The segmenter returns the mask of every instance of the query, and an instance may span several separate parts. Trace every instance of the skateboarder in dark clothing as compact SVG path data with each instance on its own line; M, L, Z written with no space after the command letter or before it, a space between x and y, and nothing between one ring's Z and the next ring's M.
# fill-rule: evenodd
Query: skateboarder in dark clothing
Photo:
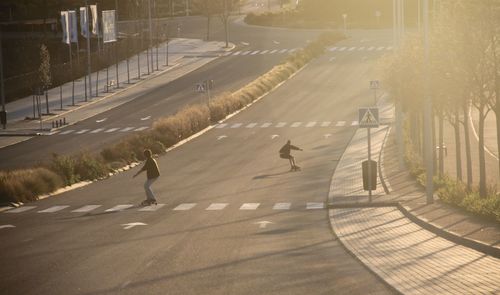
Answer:
M294 170L292 171L300 170L300 167L296 165L295 160L295 159L291 154L291 150L297 150L302 151L302 149L293 145L291 145L291 141L289 139L286 144L280 149L279 153L281 158L290 160L291 170Z
M140 204L145 205L157 204L155 196L150 186L157 180L160 175L160 172L156 160L153 159L151 150L147 149L143 151L146 158L146 161L144 165L141 170L140 170L133 176L134 178L142 172L145 171L147 172L147 179L144 185L144 188L146 193L147 199Z

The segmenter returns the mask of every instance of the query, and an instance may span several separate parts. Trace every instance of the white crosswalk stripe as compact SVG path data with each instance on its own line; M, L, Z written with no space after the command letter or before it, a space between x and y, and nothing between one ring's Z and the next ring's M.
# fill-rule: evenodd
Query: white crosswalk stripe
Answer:
M333 47L328 50L332 52L337 50L339 48L337 47Z
M210 205L205 210L213 211L214 210L222 210L228 206L228 203L213 203Z
M60 130L56 130L49 132L48 135L54 135L59 133L60 132L62 131Z
M92 211L102 206L103 205L86 205L84 206L79 208L71 211L71 212L78 213L83 213Z
M293 123L292 123L291 127L295 128L300 126L302 123L303 122L295 122Z
M306 205L306 209L310 210L313 209L323 209L324 207L324 203L320 202L308 202Z
M256 126L258 124L256 123L251 123L247 125L246 128L252 128Z
M58 206L55 206L48 208L44 210L38 211L38 213L52 213L57 212L69 207L68 205L62 205Z
M249 55L255 55L259 53L261 51L257 50L255 51L254 51Z
M342 47L337 50L339 51L343 51L347 49L347 47Z
M135 129L134 131L136 132L141 131L143 131L149 128L148 126L143 126L145 127L140 127Z
M360 47L359 46L358 51L362 51L365 50L365 47Z
M20 213L28 211L33 209L37 207L35 206L24 206L17 208L6 211L4 212L7 213Z
M227 56L233 54L231 53L233 52L229 51L225 53L221 56Z
M125 210L134 206L135 205L129 204L124 204L122 205L118 205L113 207L106 210L104 211L107 212L116 212Z
M156 204L158 205L154 205L146 206L138 210L138 211L145 212L153 212L158 210L165 206L167 204Z
M352 47L348 49L348 51L352 51L356 49L356 47Z
M335 126L337 127L341 127L346 125L346 121L338 121Z
M322 127L326 127L330 126L331 122L327 121L326 121L322 123L321 126Z
M71 133L75 131L76 130L65 130L67 131L60 132L59 135L66 135Z
M293 48L294 49L290 49L288 52L288 53L292 53L298 50L298 48Z
M358 126L359 125L358 121L352 121L351 126Z
M173 210L178 211L186 211L191 209L195 207L196 205L196 203L185 203L181 204L174 208Z
M246 51L240 54L243 55L247 55L252 52L250 51Z
M291 206L291 203L277 203L273 206L273 210L289 210Z
M269 52L269 50L264 50L259 53L261 54L265 54Z
M370 47L366 50L371 51L375 49L376 48L372 46Z
M285 122L281 122L276 125L277 128L281 128L285 126L286 126L287 123Z
M234 124L229 128L238 128L242 126L244 124L240 123L236 123Z
M240 208L240 210L255 210L259 207L260 203L244 203Z
M78 134L83 134L91 130L89 129L83 129L75 133Z
M310 128L315 126L317 123L318 122L310 122L306 124L306 127Z
M268 53L273 54L279 51L278 50L278 49L275 49L273 50Z
M109 133L114 132L120 129L121 128L112 128L107 130L106 129L105 133Z
M218 124L215 128L220 129L225 127L229 124L225 123L220 123L222 124Z
M239 51L236 51L238 52L234 52L233 55L236 56L241 54L243 52Z
M283 49L279 51L280 54L284 53L288 51L288 49Z
M264 123L259 127L263 128L267 128L271 126L273 124L271 123Z
M132 130L136 127L128 127L124 128L121 130L119 131L122 132L127 132Z
M380 46L382 47L378 47L377 50L378 51L380 51L384 49L386 47Z

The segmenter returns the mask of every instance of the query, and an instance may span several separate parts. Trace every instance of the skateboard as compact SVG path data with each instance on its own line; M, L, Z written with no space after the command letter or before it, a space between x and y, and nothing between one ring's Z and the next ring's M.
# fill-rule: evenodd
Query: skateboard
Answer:
M142 201L140 205L143 206L149 206L155 204L153 205L157 205L157 201L155 200L146 200Z
M292 167L290 171L301 171L301 167L294 165L296 166Z

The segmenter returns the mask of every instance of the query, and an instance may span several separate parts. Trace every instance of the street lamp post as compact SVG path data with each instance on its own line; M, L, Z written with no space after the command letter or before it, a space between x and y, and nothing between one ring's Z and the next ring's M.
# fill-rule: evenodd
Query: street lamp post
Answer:
M425 56L424 85L424 142L425 149L424 156L425 154L426 177L426 198L427 204L432 204L434 201L433 194L434 190L433 183L433 176L434 172L433 165L433 144L431 131L432 125L432 103L430 95L429 70L430 63L429 58L429 4L428 0L423 0L424 40L424 54Z
M346 23L347 15L345 12L343 15L342 13L343 21L344 29L344 33L347 34L347 25Z

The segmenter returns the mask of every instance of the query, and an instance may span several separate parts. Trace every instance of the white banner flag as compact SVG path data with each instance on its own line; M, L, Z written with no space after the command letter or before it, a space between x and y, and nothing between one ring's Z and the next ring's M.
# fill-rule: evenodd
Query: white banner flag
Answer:
M78 39L77 20L77 16L76 11L72 10L74 11L68 11L69 29L69 33L71 42L74 43L78 43Z
M80 7L80 21L81 33L83 36L87 38L88 36L87 32L87 28L88 16L86 7Z
M69 29L68 12L66 11L61 11L61 16L62 34L62 42L68 44L70 44Z
M99 29L98 14L97 5L90 5L90 9L92 16L92 34L95 35L99 35Z
M117 40L115 22L115 10L108 10L106 11L102 11L103 34L103 42L105 43L118 41Z

